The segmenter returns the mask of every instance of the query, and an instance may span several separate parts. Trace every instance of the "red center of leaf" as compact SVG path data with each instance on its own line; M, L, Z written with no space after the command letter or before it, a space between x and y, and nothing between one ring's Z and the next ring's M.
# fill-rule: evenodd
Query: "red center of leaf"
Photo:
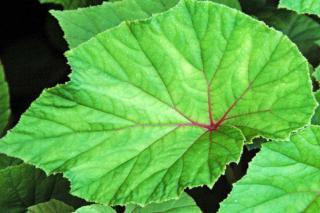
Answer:
M246 89L245 89L239 97L234 100L234 101L216 123L214 120L213 115L213 111L211 105L212 102L211 97L210 90L211 92L211 86L212 80L208 85L208 110L210 123L209 124L205 124L198 122L195 121L185 115L176 109L177 111L190 121L190 123L188 124L179 124L179 126L195 126L206 129L210 132L216 131L223 123L224 121L229 119L234 118L245 115L253 114L255 113L245 113L241 115L229 117L228 119L228 115L242 98L248 92L252 85L252 82L250 82ZM266 112L271 110L269 109L267 110L257 111L259 112Z
M192 122L191 125L191 126L195 126L199 127L204 128L211 132L218 129L218 127L221 125L222 121L219 125L218 123L204 124L196 122Z

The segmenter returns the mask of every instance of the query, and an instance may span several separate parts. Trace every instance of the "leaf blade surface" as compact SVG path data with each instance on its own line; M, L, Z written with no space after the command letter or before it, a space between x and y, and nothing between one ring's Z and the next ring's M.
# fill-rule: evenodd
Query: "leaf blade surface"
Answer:
M27 213L70 213L74 211L73 207L68 205L61 201L53 199L50 200L46 202L40 203L36 205L32 206L28 208Z
M267 212L271 209L275 209L279 212L315 212L319 209L320 193L320 167L319 163L320 149L320 128L316 126L312 126L292 136L289 141L275 141L264 144L261 153L254 159L249 168L248 174L235 185L233 190L227 199L223 201L222 206L219 212ZM252 194L256 195L254 199L246 199Z
M284 8L295 11L298 13L302 14L304 13L309 14L313 14L319 16L320 16L320 1L318 0L280 0L279 6L280 8Z
M73 70L70 83L45 91L24 115L17 127L0 142L0 150L10 155L21 158L43 169L48 173L61 172L71 180L72 193L88 200L106 204L119 204L134 203L143 205L154 202L177 198L186 187L193 187L205 184L211 186L224 171L226 164L238 161L241 153L244 137L248 139L259 135L275 138L285 138L292 131L305 125L310 120L315 104L308 72L308 64L293 44L280 33L268 28L263 24L237 11L217 4L187 0L181 2L172 10L144 21L124 23L117 27L102 33L67 53L68 60ZM31 151L29 147L38 147Z
M163 203L159 203L151 204L145 207L141 207L134 205L130 205L126 207L126 209L125 213L154 213L161 212L174 213L172 212L181 213L185 212L190 213L201 213L201 211L194 201L188 194L184 193L176 200L170 200Z
M51 11L52 14L58 21L65 34L65 38L68 43L70 48L73 48L102 32L118 25L124 21L130 21L149 18L154 14L160 13L166 11L174 6L178 3L178 0L168 0L164 1L154 0L124 0L116 2L107 2L99 6L67 11ZM241 9L239 2L236 0L211 0L211 1L227 5L234 8Z
M85 206L84 206L76 210L75 213L116 213L116 211L112 208L108 206L104 206L99 204L91 204L93 205Z
M10 114L9 99L9 94L8 85L5 79L5 76L3 67L0 61L0 92L1 90L0 97L0 136L2 136L4 130L8 123L9 118Z

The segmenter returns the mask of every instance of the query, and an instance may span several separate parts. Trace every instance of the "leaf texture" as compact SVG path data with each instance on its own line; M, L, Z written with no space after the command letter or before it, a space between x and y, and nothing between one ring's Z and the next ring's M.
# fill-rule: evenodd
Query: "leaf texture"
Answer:
M5 76L3 67L0 61L0 136L2 136L4 130L7 125L9 118L10 114L9 99L9 95L8 86L5 80Z
M167 1L159 0L124 0L113 3L107 2L98 6L68 11L51 11L52 15L57 18L58 21L65 34L65 38L68 43L70 48L73 48L82 43L88 40L92 37L106 30L116 26L125 21L130 21L138 19L144 19L152 16L152 14L163 12L177 4L179 0L165 0ZM212 1L226 4L226 5L240 9L240 3L236 0L210 0Z
M241 6L238 0L207 0L210 1L221 4L228 6L235 9L241 10Z
M0 141L0 151L12 156L18 157L43 169L48 173L61 172L72 182L72 193L87 200L110 205L134 203L144 205L153 202L160 202L178 197L186 187L193 187L205 184L211 186L224 171L226 164L239 160L244 140L248 140L259 135L270 138L286 138L292 130L300 128L310 121L315 105L307 63L294 44L284 35L249 17L236 10L209 2L199 2L192 0L182 0L177 6L167 12L143 21L124 23L117 27L99 34L92 39L67 53L68 60L73 70L70 83L45 91L23 116L17 127Z
M172 213L201 213L200 209L196 204L195 202L188 194L184 193L176 200L170 200L163 203L155 204L151 204L143 208L135 205L129 205L126 209L125 213L157 213L161 212Z
M288 213L295 212L316 213L320 208L320 127L312 126L300 132L291 136L290 141L275 141L264 144L262 150L250 165L247 175L236 184L228 198L222 204L219 213L230 212L238 213L257 212L266 213L273 209L273 212L279 212Z
M53 199L50 199L52 200L46 202L35 205L28 208L27 213L70 213L74 211L73 207L68 205L61 201Z
M33 167L29 165L23 164L14 165L0 170L0 188L1 192L0 201L0 212L13 213L21 212L25 212L27 208L38 203L44 202L49 200L52 198L61 199L65 200L71 204L75 204L78 202L77 199L68 194L69 183L58 175L48 177L40 170Z
M111 207L98 204L93 204L91 205L82 207L76 210L75 213L116 213L116 211L112 208Z
M313 76L316 80L317 81L319 82L320 80L320 66L319 66L314 70L313 75Z
M8 167L18 165L22 163L22 161L18 159L9 157L3 154L0 154L0 170L3 169L7 168Z
M320 125L320 109L319 105L320 101L320 91L316 91L315 94L316 99L318 103L318 105L317 109L316 109L312 119L312 122L311 123L315 125Z
M300 50L305 56L309 58L313 57L313 53L317 61L319 57L318 54L314 54L314 52L317 52L318 46L316 43L320 38L320 24L316 21L306 15L299 15L293 12L284 10L265 10L255 15L260 19L264 21L270 26L271 26L287 35L294 43L296 43Z
M280 0L279 6L280 8L284 8L295 11L298 13L302 14L304 13L309 14L313 14L319 16L320 16L320 0Z

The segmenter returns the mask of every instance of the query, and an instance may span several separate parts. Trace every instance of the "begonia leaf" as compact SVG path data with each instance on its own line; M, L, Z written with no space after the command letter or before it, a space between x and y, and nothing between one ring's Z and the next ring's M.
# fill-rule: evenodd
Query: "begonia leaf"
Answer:
M166 12L143 21L126 22L117 27L99 34L66 54L73 71L70 83L45 91L24 115L18 125L0 141L0 151L12 156L20 158L43 169L48 173L62 172L71 182L71 193L87 200L110 205L134 203L144 205L178 198L185 188L206 185L212 186L220 175L224 173L225 167L229 162L238 162L244 141L257 136L269 138L287 138L290 133L309 123L316 104L312 92L308 64L295 45L284 35L251 18L237 10L210 2L189 0L182 0L178 5Z

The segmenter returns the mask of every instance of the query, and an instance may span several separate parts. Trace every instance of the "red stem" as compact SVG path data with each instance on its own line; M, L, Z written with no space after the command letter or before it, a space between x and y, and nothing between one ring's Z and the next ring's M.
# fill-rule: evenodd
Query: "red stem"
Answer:
M210 122L210 126L214 126L215 124L214 119L213 121L213 116L211 104L212 103L211 98L211 86L212 85L208 84L208 92L207 90L208 96L208 106L209 116Z

